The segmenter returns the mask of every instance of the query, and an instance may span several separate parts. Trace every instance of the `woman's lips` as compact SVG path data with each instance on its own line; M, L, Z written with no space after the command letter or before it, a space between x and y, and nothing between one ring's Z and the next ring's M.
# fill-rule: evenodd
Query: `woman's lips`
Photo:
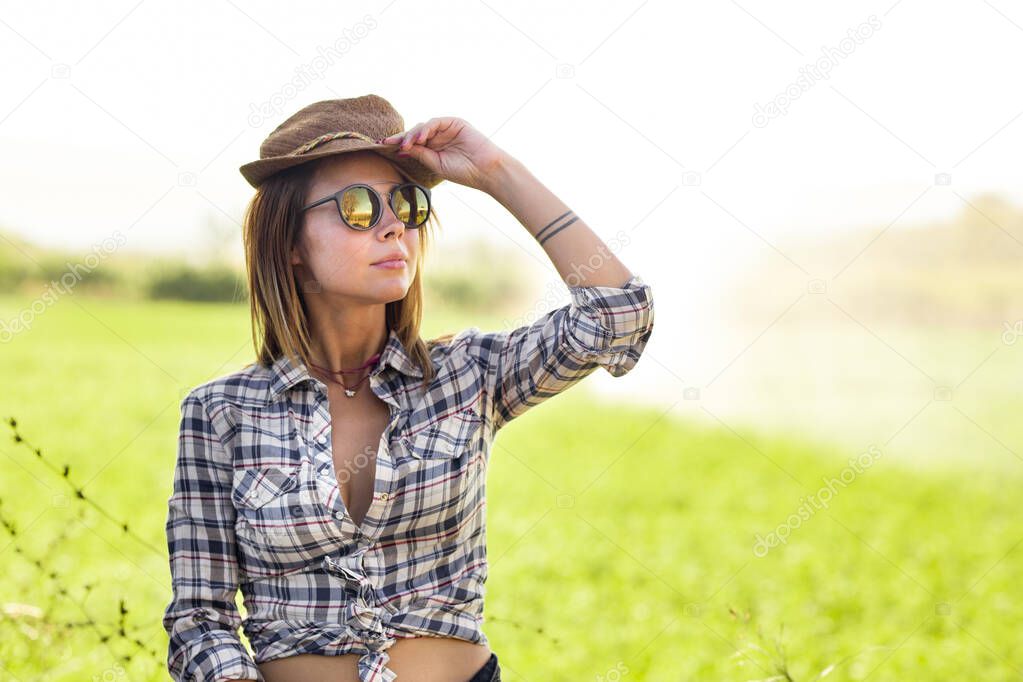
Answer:
M374 267L389 269L403 269L405 266L405 261L400 259L394 259L380 262L372 264L373 268Z

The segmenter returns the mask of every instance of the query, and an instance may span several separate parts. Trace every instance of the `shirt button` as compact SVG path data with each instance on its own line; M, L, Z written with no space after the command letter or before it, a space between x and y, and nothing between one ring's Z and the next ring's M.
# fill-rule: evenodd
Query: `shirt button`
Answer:
M340 511L338 511L334 513L334 517L338 520L342 520L344 517L344 512Z
M383 492L379 494L379 499L383 500L387 500L388 498L388 493L384 492Z
M321 434L317 439L317 441L320 445L325 444L327 440L327 436L325 434Z

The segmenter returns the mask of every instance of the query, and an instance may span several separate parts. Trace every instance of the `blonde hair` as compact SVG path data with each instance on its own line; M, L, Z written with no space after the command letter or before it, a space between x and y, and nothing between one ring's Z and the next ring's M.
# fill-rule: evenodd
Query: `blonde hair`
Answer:
M311 344L306 306L290 261L290 253L300 234L303 223L302 207L315 172L316 162L308 162L274 174L260 184L245 211L243 219L243 236L253 338L258 363L267 368L284 353L294 361L299 358L308 366L311 361ZM386 304L385 317L388 331L395 330L414 363L422 367L425 383L433 378L434 370L430 357L430 348L453 337L451 333L426 341L420 338L419 331L422 314L422 265L433 227L441 227L435 212L431 209L431 217L419 230L420 246L415 277L405 298Z

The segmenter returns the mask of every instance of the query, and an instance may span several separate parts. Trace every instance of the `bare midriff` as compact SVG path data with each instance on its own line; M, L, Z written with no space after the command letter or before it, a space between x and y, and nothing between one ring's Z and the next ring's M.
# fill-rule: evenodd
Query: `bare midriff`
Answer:
M389 656L387 667L397 675L395 682L468 682L488 660L491 654L489 646L447 637L414 637L400 639L385 651ZM329 655L301 654L262 663L259 667L267 682L359 682L357 668L358 654Z

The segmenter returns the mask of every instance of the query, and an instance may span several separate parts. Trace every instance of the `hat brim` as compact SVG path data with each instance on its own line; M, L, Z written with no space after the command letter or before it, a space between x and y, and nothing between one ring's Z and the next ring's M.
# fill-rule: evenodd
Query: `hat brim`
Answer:
M338 139L324 144L320 150L298 155L288 155L266 158L244 164L238 169L250 185L257 189L264 180L281 171L322 158L357 151L370 151L375 152L395 165L414 181L432 189L444 179L413 158L396 156L397 144L379 144L358 139Z

